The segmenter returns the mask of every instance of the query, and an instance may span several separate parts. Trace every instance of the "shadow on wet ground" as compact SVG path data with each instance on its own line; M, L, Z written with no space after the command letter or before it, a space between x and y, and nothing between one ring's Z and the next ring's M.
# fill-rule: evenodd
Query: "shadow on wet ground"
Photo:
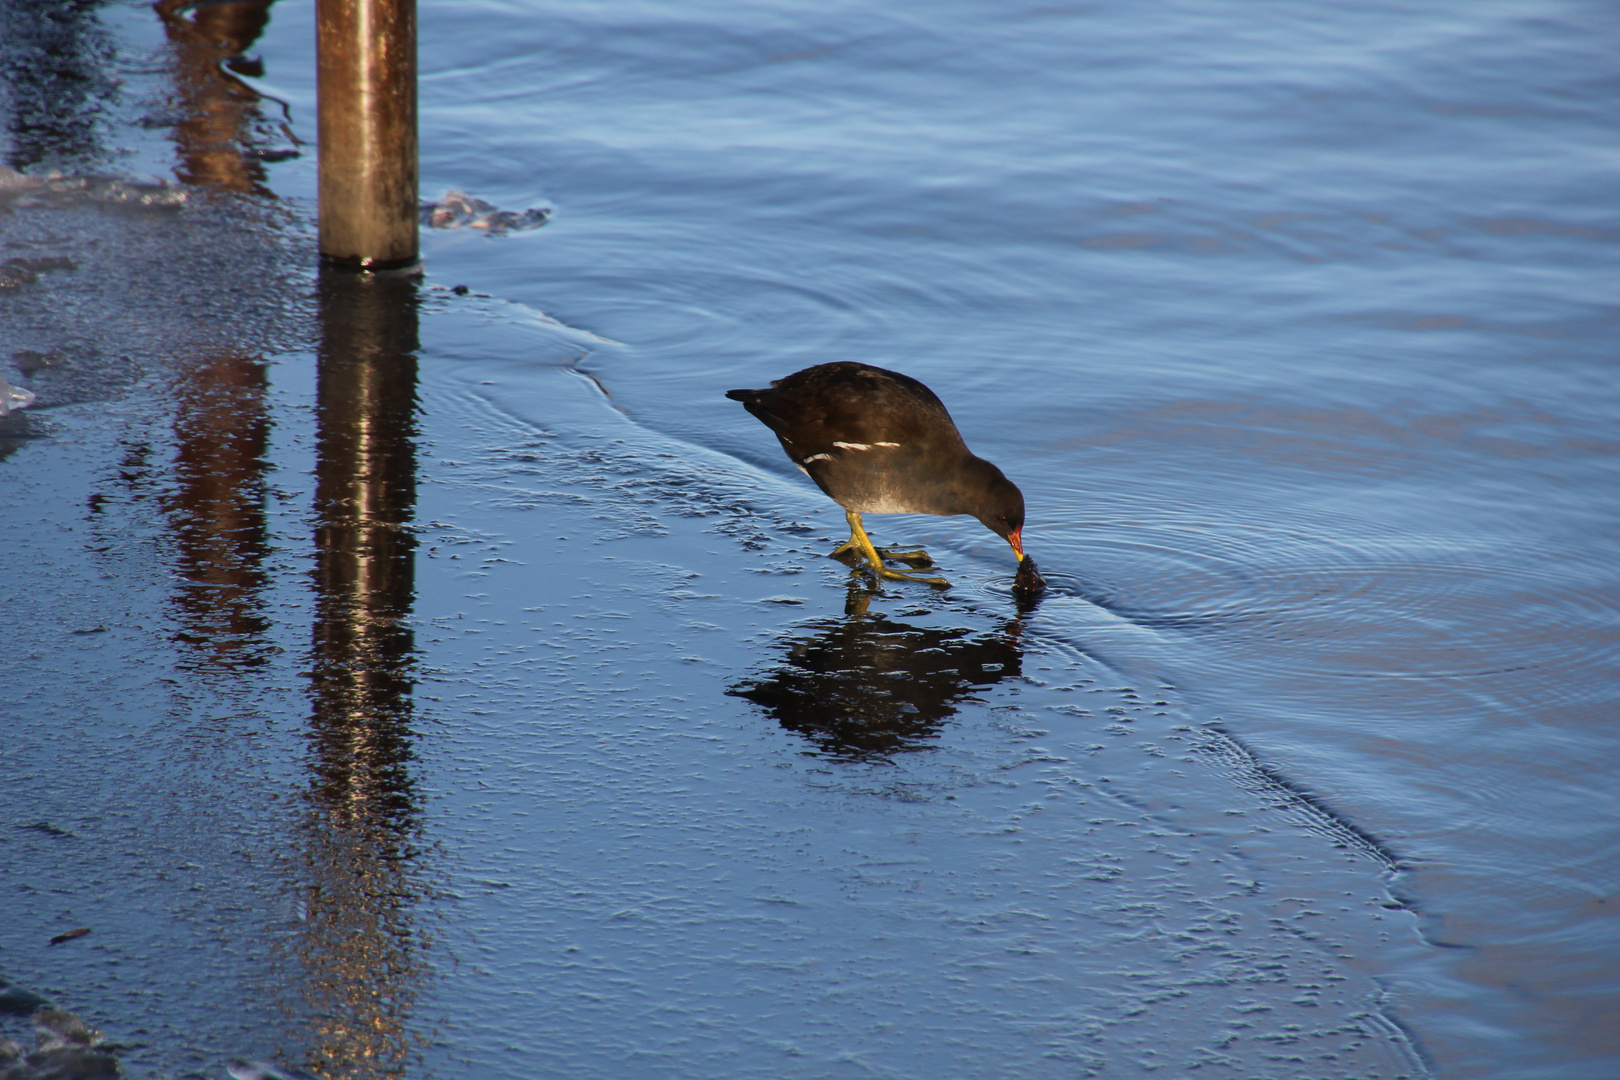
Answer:
M803 627L804 635L782 642L781 664L762 676L733 685L727 692L756 704L786 729L804 736L822 752L840 758L859 759L924 748L955 713L959 702L994 683L1021 675L1020 620L1009 620L999 633L981 637L960 628L932 628L912 625L867 612L873 597L869 584L851 583L843 619L816 619Z

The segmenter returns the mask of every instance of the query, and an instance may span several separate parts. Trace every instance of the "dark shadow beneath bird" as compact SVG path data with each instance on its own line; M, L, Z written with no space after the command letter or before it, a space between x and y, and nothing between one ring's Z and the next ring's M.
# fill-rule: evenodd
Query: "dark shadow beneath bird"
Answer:
M926 552L876 549L862 525L863 513L917 513L939 515L970 514L1008 542L1020 560L1014 588L1025 593L1039 592L1045 584L1022 548L1021 533L1025 516L1023 494L996 466L974 455L966 446L943 403L928 387L904 374L847 360L810 367L773 382L769 388L730 390L725 396L739 402L776 434L789 459L845 510L851 537L830 555L864 561L866 570L883 580L912 580L945 587L946 579L890 569L884 558L901 562L914 569L933 565Z
M802 626L779 643L780 659L774 668L731 685L726 694L751 701L786 729L805 737L823 755L849 760L881 758L929 747L962 704L1003 679L1015 678L1021 674L1021 614L991 633L973 634L966 630L912 625L866 610L872 593L852 583L845 619L824 618Z

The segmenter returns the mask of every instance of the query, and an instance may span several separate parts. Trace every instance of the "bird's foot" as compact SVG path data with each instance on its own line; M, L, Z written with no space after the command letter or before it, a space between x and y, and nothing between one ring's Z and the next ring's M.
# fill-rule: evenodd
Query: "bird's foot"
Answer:
M871 575L882 581L903 581L924 583L937 587L949 587L949 582L942 577L924 576L917 575L884 567L875 567L868 565L860 565L857 570Z
M936 564L924 549L900 549L884 547L872 548L881 558L905 563L913 568L930 568ZM865 561L865 554L852 538L827 555L853 565Z
M829 558L834 558L850 566L854 572L863 572L881 581L909 581L925 583L939 587L944 587L950 585L946 578L916 575L881 565L875 565L855 549L840 549L829 554ZM908 563L914 568L927 568L933 565L932 560L923 555L918 561Z
M885 547L874 548L884 559L902 562L914 568L928 568L934 566L934 562L924 549L900 549Z
M883 581L910 581L924 583L939 587L949 587L946 579L935 577L924 577L888 568L884 563L884 558L890 558L914 568L931 567L933 562L922 549L899 550L876 548L863 528L859 512L846 510L846 518L850 525L851 533L849 540L829 554L832 558L837 558Z

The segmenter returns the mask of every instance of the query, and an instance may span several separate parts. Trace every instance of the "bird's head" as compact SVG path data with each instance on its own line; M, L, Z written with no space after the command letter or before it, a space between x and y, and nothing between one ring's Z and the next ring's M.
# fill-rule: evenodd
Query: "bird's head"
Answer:
M1021 533L1025 518L1024 500L1020 489L1003 475L995 466L989 465L994 476L987 476L980 503L975 515L986 527L1008 541L1021 562L1025 557L1022 546Z

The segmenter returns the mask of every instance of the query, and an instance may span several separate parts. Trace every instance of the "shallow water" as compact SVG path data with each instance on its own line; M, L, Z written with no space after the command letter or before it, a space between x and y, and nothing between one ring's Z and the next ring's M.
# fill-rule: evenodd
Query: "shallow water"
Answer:
M352 293L308 274L312 161L295 157L271 103L211 105L207 44L130 7L92 13L120 51L108 146L73 151L236 193L162 218L85 205L13 212L2 235L78 262L2 302L15 349L69 348L77 367L38 374L30 440L5 473L9 559L59 586L17 599L19 713L8 742L6 878L20 882L0 969L133 1042L132 1063L216 1075L226 1056L272 1056L338 1075L1116 1075L1197 1067L1249 1076L1611 1077L1620 1061L1615 916L1617 539L1612 76L1618 20L1603 6L1000 6L475 4L423 8L423 196L457 187L508 209L554 205L544 229L501 237L426 231L427 282ZM1032 508L1024 539L1054 587L1032 611L1013 602L1007 549L972 521L898 516L871 521L879 541L926 542L956 587L865 590L824 558L842 520L724 391L834 358L895 366L934 387L974 448L1021 484ZM252 47L302 139L313 139L308 6L281 3ZM387 396L356 359L370 349L416 369L415 400ZM222 115L260 141L252 159L218 136ZM93 935L49 948L68 921Z

